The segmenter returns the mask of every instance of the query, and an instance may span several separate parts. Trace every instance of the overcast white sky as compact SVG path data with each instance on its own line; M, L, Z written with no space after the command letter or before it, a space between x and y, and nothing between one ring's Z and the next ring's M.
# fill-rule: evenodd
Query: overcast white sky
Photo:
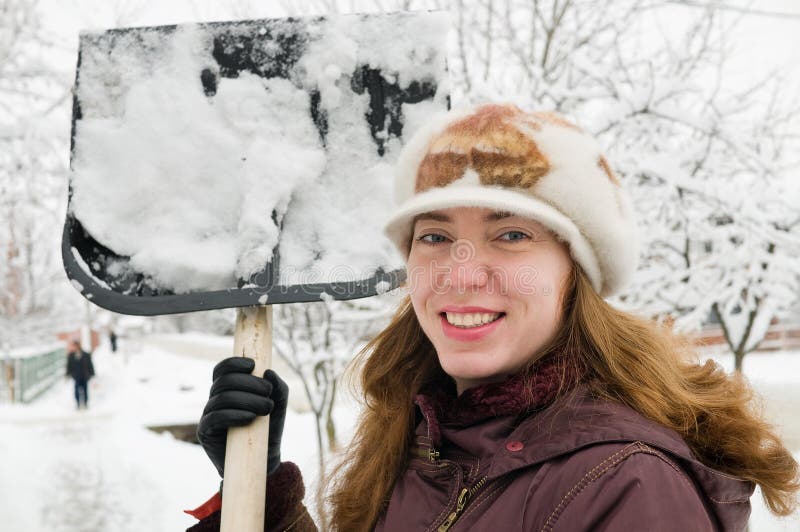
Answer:
M119 25L151 25L175 23L185 21L214 20L249 17L283 16L288 13L274 0L244 2L233 0L171 0L167 2L148 0L42 0L45 16L45 24L62 37L77 39L77 31L82 28L105 28ZM747 7L751 10L792 14L798 17L786 17L747 15L743 25L748 36L742 43L742 57L759 59L751 65L757 70L772 64L789 65L793 60L795 68L799 65L797 57L791 58L792 51L800 48L800 0L728 0L724 3L737 7ZM686 6L685 11L690 12L701 8ZM723 11L731 16L736 15L736 10ZM709 2L713 0L690 0L694 3ZM237 7L248 4L247 8Z

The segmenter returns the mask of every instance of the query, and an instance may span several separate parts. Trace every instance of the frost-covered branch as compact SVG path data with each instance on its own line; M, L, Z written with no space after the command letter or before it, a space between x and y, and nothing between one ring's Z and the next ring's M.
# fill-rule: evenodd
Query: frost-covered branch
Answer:
M320 460L320 469L324 467L325 456L338 445L333 415L339 381L347 365L365 338L374 333L387 318L393 306L386 297L375 297L364 300L348 301L323 301L316 303L287 304L274 306L275 324L273 334L273 344L276 353L300 379L306 397L315 416Z

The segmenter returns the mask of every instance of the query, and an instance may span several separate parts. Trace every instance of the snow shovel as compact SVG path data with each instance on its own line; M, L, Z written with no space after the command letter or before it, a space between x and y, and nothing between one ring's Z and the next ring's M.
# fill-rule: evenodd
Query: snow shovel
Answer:
M258 376L271 365L271 304L368 297L400 286L405 276L402 261L380 230L392 200L392 167L404 139L432 113L448 108L445 55L446 17L441 13L398 13L394 14L256 20L117 29L81 34L73 104L69 200L61 247L65 269L74 287L95 304L123 314L153 315L238 307L234 354L255 358ZM264 417L247 427L229 431L221 530L242 532L263 531L268 420Z

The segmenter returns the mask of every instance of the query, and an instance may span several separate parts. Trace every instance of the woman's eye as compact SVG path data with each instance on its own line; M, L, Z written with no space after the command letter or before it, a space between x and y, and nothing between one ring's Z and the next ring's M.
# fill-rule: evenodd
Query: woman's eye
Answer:
M521 240L529 238L528 235L520 231L509 231L503 234L499 237L503 240L512 241Z
M431 244L436 244L444 242L448 239L442 235L434 233L424 234L417 238L418 241L422 241Z

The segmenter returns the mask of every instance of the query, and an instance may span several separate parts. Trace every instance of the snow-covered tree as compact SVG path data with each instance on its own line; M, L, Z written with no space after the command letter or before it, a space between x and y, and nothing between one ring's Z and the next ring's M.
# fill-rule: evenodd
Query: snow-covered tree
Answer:
M38 336L40 329L54 324L52 310L65 293L59 250L60 231L66 187L65 181L68 139L68 129L57 113L70 98L70 82L64 71L53 67L47 57L54 47L40 25L36 0L0 0L0 138L0 314L4 331L0 334L6 342L13 343L22 336Z
M800 248L800 215L785 187L792 163L786 158L793 140L785 119L797 114L790 111L781 115L770 105L752 102L748 110L762 109L762 119L751 119L733 111L715 121L716 130L701 130L685 138L681 152L694 154L676 166L665 160L659 165L651 165L637 177L637 199L648 215L642 222L649 239L640 276L629 297L631 302L643 302L658 312L667 312L678 318L677 325L688 329L701 323L709 316L721 326L727 345L735 357L735 368L741 369L744 356L762 340L772 319L781 318L796 301L800 288L800 265L796 259Z

